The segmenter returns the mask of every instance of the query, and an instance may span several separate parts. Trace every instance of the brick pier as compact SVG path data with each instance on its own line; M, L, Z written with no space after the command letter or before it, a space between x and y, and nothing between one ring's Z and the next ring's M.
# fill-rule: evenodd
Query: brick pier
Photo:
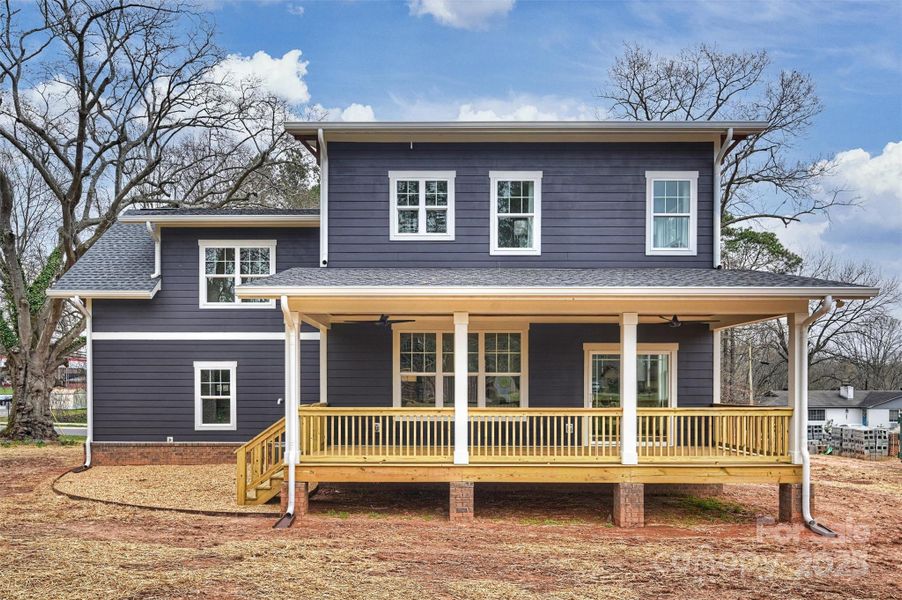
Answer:
M449 509L449 519L453 522L460 522L471 521L474 517L474 483L470 482L451 482L449 485L450 504Z
M614 484L613 499L613 520L615 525L619 527L644 527L644 483L621 483Z

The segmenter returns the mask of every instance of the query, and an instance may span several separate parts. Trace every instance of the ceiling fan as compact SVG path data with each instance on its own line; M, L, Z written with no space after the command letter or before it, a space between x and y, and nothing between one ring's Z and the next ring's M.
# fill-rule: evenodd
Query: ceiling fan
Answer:
M406 320L390 319L390 316L386 314L382 314L378 319L366 321L359 321L364 322L372 323L378 326L385 327L389 327L393 324L406 323L415 322L411 319Z
M683 323L675 313L673 316L669 318L665 316L660 316L658 317L668 322L668 326L672 328L679 328ZM711 323L715 321L707 320L694 320L690 322L697 323Z

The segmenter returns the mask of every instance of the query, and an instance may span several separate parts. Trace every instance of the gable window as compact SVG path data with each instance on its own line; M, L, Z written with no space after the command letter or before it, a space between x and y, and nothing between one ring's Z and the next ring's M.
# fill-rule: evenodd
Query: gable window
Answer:
M663 408L676 406L676 360L678 344L639 344L636 370L637 404L639 408ZM620 368L621 360L619 344L589 343L584 345L586 382L585 403L586 408L605 408L620 407Z
M698 172L646 172L647 191L646 255L697 255L697 188Z
M541 255L541 172L507 172L491 171L490 176L491 194L490 255Z
M199 241L201 277L200 282L200 308L268 308L276 306L274 300L238 298L235 291L237 286L256 278L269 276L275 273L275 241L207 241Z
M195 430L236 430L236 378L237 362L194 362L195 378Z
M424 172L412 171L408 172L395 171L389 172L390 188L390 239L395 241L408 240L454 240L454 184L455 172Z
M395 331L394 340L396 365L394 407L454 407L454 332ZM473 407L525 407L527 403L525 388L525 331L468 332L468 404Z

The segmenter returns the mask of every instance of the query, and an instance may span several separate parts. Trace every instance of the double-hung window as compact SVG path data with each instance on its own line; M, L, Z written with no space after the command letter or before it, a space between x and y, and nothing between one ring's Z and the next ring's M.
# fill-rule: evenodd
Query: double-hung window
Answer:
M697 255L697 188L698 172L646 172L647 193L646 254L667 256L680 255Z
M389 173L390 193L390 240L398 241L407 240L454 240L454 187L455 171L430 172L411 171L393 171Z
M395 407L454 407L454 332L395 331L394 335L396 364ZM526 407L525 377L526 331L510 332L470 332L467 339L468 357L468 404L474 407Z
M195 430L235 430L237 426L236 421L236 380L237 362L194 362L195 378Z
M201 240L199 244L200 250L200 308L266 308L275 306L274 300L258 299L239 299L236 294L236 287L255 278L264 277L275 274L275 256L276 244L275 240L265 241L213 241Z
M638 349L636 376L637 396L637 406L644 408L663 408L676 406L676 359L678 348L677 344L639 344ZM590 408L620 407L620 376L621 356L618 344L600 344L588 343L583 346L585 351L586 395L585 407Z
M519 171L509 172L491 171L490 176L491 193L490 202L491 209L490 236L490 255L541 255L541 190L542 172L533 172Z

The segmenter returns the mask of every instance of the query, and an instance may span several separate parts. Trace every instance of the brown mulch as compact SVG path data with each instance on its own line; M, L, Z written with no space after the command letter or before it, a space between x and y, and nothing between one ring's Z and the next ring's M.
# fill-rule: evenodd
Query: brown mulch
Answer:
M647 499L648 528L636 530L613 529L609 521L610 497L603 493L552 486L537 489L477 487L476 522L462 527L446 522L446 486L325 486L311 502L311 515L288 530L273 530L269 519L201 516L118 507L66 498L52 492L50 482L81 459L81 449L61 447L0 448L0 554L3 558L0 598L244 598L280 594L319 598L718 598L886 598L896 596L902 535L902 466L898 461L877 463L830 457L815 458L818 517L846 534L831 542L796 529L755 525L759 516L776 514L776 486L731 486L713 502L659 497ZM161 495L184 493L164 484Z

